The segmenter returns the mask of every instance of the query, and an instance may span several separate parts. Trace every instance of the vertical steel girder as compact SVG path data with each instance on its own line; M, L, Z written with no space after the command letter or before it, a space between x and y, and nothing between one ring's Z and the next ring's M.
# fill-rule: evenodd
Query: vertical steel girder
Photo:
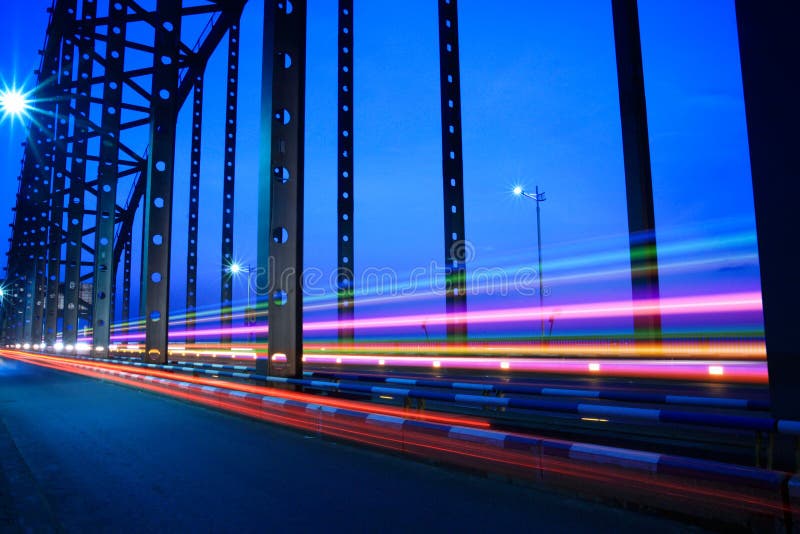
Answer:
M66 165L66 140L70 132L70 123L67 110L71 103L69 85L72 79L74 60L74 38L69 31L65 31L62 45L58 81L58 97L55 102L57 109L55 117L55 151L53 180L50 201L50 229L48 259L48 281L46 305L45 344L50 347L56 343L59 312L59 300L62 264L63 224L65 189L67 172ZM62 0L57 6L56 16L65 20L64 24L69 29L73 24L76 4L75 0Z
M202 125L203 85L204 77L203 73L199 73L194 80L192 122L192 132L190 170L189 212L187 262L186 318L186 332L193 332L196 325L197 293L197 264L199 213L200 171L202 143ZM189 333L186 339L186 343L195 343L195 337Z
M154 19L156 23L153 62L150 145L144 215L146 223L143 248L145 274L143 278L146 319L146 359L152 363L166 363L168 356L169 288L172 213L172 196L174 176L175 144L176 123L179 104L176 94L178 89L178 55L181 27L181 0L158 0Z
M24 317L24 299L22 294L24 283L21 267L24 263L22 255L23 235L26 230L24 222L27 205L24 199L22 178L25 174L25 169L28 164L27 159L29 155L28 143L25 143L26 149L21 162L22 166L18 181L19 185L15 204L13 221L11 225L12 230L12 236L8 253L7 272L3 302L6 312L4 316L4 335L8 343L16 343L21 341L22 331L22 325Z
M238 93L239 37L239 20L237 19L231 26L229 30L226 99L226 109L224 155L221 258L222 262L221 291L220 303L221 307L221 326L224 333L221 337L221 342L225 344L231 344L231 334L225 331L230 328L232 320L233 274L230 270L233 260L234 218L236 147ZM250 273L247 273L249 285Z
M31 294L27 295L30 305L26 307L26 325L25 340L33 344L39 344L42 340L43 323L46 297L48 286L47 275L48 233L51 227L50 218L50 203L56 138L58 83L60 78L59 69L61 54L61 41L66 21L65 4L61 3L56 6L47 30L47 37L37 91L38 106L41 111L38 121L32 121L34 169L29 182L30 199L32 210L29 221L28 236L32 254L29 260L26 276L32 290Z
M271 145L271 165L273 176L271 184L271 227L269 236L259 236L269 240L270 273L269 320L269 374L278 376L299 377L302 372L302 306L304 155L306 41L307 4L305 0L290 3L283 0L274 0L265 8L275 10Z
M37 207L35 203L38 188L37 161L38 157L35 153L37 142L41 143L41 134L37 126L32 125L28 138L20 180L17 215L14 236L14 268L12 278L16 283L17 306L18 310L14 336L16 341L31 342L31 328L34 311L34 298L36 290L36 252L33 239L37 217Z
M757 2L736 0L736 11L754 201L769 382L772 416L782 419L800 419L800 361L797 357L797 303L800 298L800 285L797 281L798 240L797 233L797 200L800 196L800 182L797 178L797 150L800 140L797 124L800 120L800 107L796 94L800 76L796 58L800 52L800 42L796 29L800 16L800 6L795 2Z
M123 285L122 316L122 322L125 327L125 331L129 331L131 296L131 275L132 253L132 233L129 228L124 235L120 237L124 239Z
M93 315L93 344L99 355L107 356L110 340L110 329L112 321L112 293L115 283L114 247L119 151L119 139L122 96L122 83L124 68L127 8L127 0L117 0L109 3L109 20L106 45L101 129L102 129L97 191L98 198L94 250Z
M461 341L467 337L467 324L465 316L467 302L466 283L466 250L464 212L462 136L460 75L457 0L438 0L440 77L444 211L444 228L446 288L446 310L449 317L447 325L447 335L449 341Z
M69 194L64 292L64 302L62 332L62 340L65 346L75 346L78 334L79 303L81 280L81 268L86 176L87 168L86 158L88 150L89 115L93 68L94 38L88 33L82 33L76 37L78 62L75 92L75 114L74 134L69 181ZM93 0L82 0L82 21L93 20L96 16L97 2Z
M31 139L29 134L26 143L19 180L19 189L17 195L16 210L11 247L9 255L9 269L8 278L13 289L12 316L11 323L9 324L10 336L14 342L22 342L24 334L24 328L28 302L28 281L25 277L24 265L28 262L27 236L28 232L29 207L26 178L30 173L29 168L32 164L33 157L30 152Z
M183 10L180 2L173 2L171 21L159 20L170 8L170 3L158 3L155 11L141 7L135 0L108 2L109 13L98 18L98 0L81 0L83 9L77 10L77 0L56 0L37 91L38 109L54 106L45 118L39 117L29 135L20 186L18 217L9 262L11 283L21 289L10 294L20 296L20 321L4 321L8 327L20 330L14 339L35 338L34 329L41 338L42 310L47 295L48 344L55 339L58 317L60 267L64 264L64 345L76 345L80 313L87 298L80 295L87 279L95 275L92 314L97 322L94 329L95 345L107 348L108 330L113 314L114 276L118 259L126 254L126 281L130 275L130 225L148 179L137 181L128 206L119 208L113 191L116 181L145 167L144 161L119 138L121 132L149 124L162 148L164 139L174 138L174 128L165 128L163 117L154 128L150 116L154 110L178 109L191 90L193 79L233 23L239 19L245 0L198 6ZM144 21L158 28L157 35L179 30L181 16L220 12L201 42L192 50L177 38L160 48L147 43L129 42L124 38L125 22ZM173 69L176 88L168 99L160 97L160 91L151 95L135 79L141 76L152 76ZM128 48L155 54L153 68L124 70L123 49ZM107 95L109 90L121 92L123 84L146 100L147 104L119 100L117 107ZM56 106L67 127L73 126L72 136L60 125L55 138L46 117L56 117ZM150 172L159 174L168 164L164 158L150 159ZM143 118L119 122L119 115L123 109L145 114ZM84 210L84 197L88 194L97 196L97 210ZM87 162L98 162L98 180L87 179ZM59 71L59 62L68 60L79 63L74 79L68 67ZM147 282L142 292L145 301L148 288L162 271L146 272ZM123 287L123 313L130 303L130 286ZM90 141L99 137L101 153L90 153ZM60 228L59 207L67 214L67 229ZM152 197L159 210L168 199L155 193ZM115 223L123 222L117 243L113 243ZM94 108L103 110L102 121L92 121ZM92 73L94 61L104 66L101 76ZM128 18L115 27L115 10ZM94 215L91 226L84 227L85 215ZM169 101L150 107L150 101L161 98ZM179 67L186 75L182 82L176 81ZM118 43L118 56L106 57ZM154 227L148 217L142 218L148 230ZM95 94L101 83L104 87L102 99ZM62 263L60 255L66 241L66 258ZM93 248L83 240L93 234ZM95 265L95 272L85 272L86 265ZM113 153L108 141L113 140L118 152ZM156 240L169 234L153 232ZM69 195L68 207L63 208L64 196ZM115 72L112 58L121 66ZM49 174L55 172L55 183L51 183ZM61 173L54 167L70 169ZM57 100L59 91L66 98ZM97 50L94 41L103 43Z
M353 321L354 317L354 268L354 182L353 83L354 53L353 0L339 0L338 29L338 187L337 207L338 223L337 248L338 262L337 280L339 332L339 341L352 341L354 337Z
M654 208L646 106L637 0L612 0L615 41L626 186L631 268L632 296L634 304L659 301L659 282ZM639 313L634 315L634 333L636 338L645 341L661 340L661 317L659 312L645 314Z
M26 195L28 204L24 212L25 216L23 220L24 261L20 262L20 279L24 288L22 295L23 301L23 313L20 337L25 342L33 342L34 326L37 316L41 318L37 310L36 300L38 296L39 257L36 242L37 225L45 220L39 213L41 199L31 193L38 190L42 181L41 168L41 163L32 163L36 159L40 159L41 152L36 156L32 150L30 158L32 162L28 167L27 172L23 171L23 183L28 182L22 187L28 191ZM41 142L43 137L39 129L31 127L32 131L28 143L34 143Z
M259 155L258 203L257 242L257 266L255 279L256 289L256 324L262 325L266 324L266 315L264 311L268 309L270 293L263 290L269 287L270 259L270 241L265 237L270 235L271 221L271 191L273 179L271 147L272 143L272 114L273 74L275 58L274 50L275 22L275 10L271 4L266 4L264 11L263 18L261 97ZM268 354L267 357L258 357L256 361L256 373L263 375L268 374ZM268 342L268 335L265 329L258 329L257 341L260 346L266 346Z

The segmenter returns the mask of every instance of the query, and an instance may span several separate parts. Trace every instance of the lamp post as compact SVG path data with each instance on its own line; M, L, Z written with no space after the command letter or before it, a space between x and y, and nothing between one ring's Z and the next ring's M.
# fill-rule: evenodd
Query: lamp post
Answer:
M229 273L234 276L240 273L247 273L247 303L244 318L245 316L245 322L248 326L252 324L251 311L251 287L250 280L251 276L254 271L251 265L244 266L237 262L229 264L228 271ZM249 334L248 337L252 337Z
M513 190L514 195L523 197L536 201L537 233L538 255L539 300L541 325L541 337L543 340L545 333L545 321L543 313L543 278L542 263L541 240L541 230L540 203L546 200L544 192L540 192L537 184L534 194L527 192L520 186L516 186Z

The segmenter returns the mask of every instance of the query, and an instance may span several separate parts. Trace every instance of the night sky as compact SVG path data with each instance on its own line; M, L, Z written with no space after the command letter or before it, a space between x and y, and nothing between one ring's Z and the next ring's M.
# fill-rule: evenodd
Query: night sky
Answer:
M536 265L535 203L510 194L514 185L545 190L548 199L541 207L546 304L556 307L554 333L628 332L632 324L629 318L559 323L556 308L574 303L630 300L624 177L610 0L484 2L464 0L459 3L466 223L475 294L470 295L470 310L535 305L539 300L529 292L538 282L522 275ZM760 290L746 129L733 0L639 1L663 298ZM444 297L426 286L435 285L443 257L438 45L435 0L382 1L360 0L355 4L355 261L357 277L371 281L357 289L357 317L414 313L443 313ZM336 1L309 0L306 139L305 258L310 274L306 304L308 320L335 318L335 298L328 280L336 265ZM235 257L245 264L256 262L256 235L262 2L251 0L243 13L236 190ZM199 305L213 311L219 300L223 133L226 53L223 46L213 57L206 72L201 199ZM5 4L6 37L0 60L0 80L31 88L44 37L50 0L14 1ZM180 313L185 299L185 276L190 110L185 108L179 120L173 236L172 309ZM6 120L0 127L0 211L10 223L25 130ZM761 315L708 316L664 319L666 331L761 330ZM504 335L536 330L536 324L474 328L475 333ZM235 300L244 305L246 287L244 279L237 281ZM407 287L412 277L426 281L413 291ZM10 228L4 225L0 238L5 251Z

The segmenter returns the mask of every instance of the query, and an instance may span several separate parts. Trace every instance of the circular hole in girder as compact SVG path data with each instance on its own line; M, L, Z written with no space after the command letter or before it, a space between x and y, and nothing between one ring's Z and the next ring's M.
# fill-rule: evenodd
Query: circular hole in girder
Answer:
M273 242L277 244L283 244L287 242L289 237L287 229L283 227L277 227L273 229L272 236Z

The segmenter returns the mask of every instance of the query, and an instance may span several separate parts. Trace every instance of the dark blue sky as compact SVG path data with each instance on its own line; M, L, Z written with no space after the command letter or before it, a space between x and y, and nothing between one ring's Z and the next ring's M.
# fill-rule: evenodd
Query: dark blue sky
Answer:
M459 2L467 239L471 241L470 272L514 275L536 263L535 204L509 194L515 184L546 190L548 199L542 206L544 277L550 305L630 299L623 167L610 0L481 2ZM641 0L640 10L663 297L759 290L748 153L733 0ZM357 274L373 268L376 280L393 268L401 285L416 271L436 272L443 255L436 4L435 0L355 1L355 258ZM336 264L336 3L330 0L309 0L306 195L306 266L319 270L321 278L309 286L326 291L327 297L307 297L310 318L331 318L334 314L327 281ZM242 24L235 257L255 263L261 22L264 3L250 0ZM201 201L200 254L201 305L213 308L218 302L225 50L213 57L207 71ZM0 74L6 82L25 79L38 64L49 0L10 1ZM188 112L181 114L176 170L172 308L179 311L184 301L189 141ZM24 134L20 125L0 127L0 212L10 220ZM443 312L443 297L420 291L414 296L360 307L359 316L417 311L434 314ZM518 306L537 302L533 296L495 290L470 297L470 309ZM694 323L694 329L761 328L759 317L736 317L728 321L710 316ZM628 319L587 325L556 324L556 332L628 330ZM240 282L235 297L243 304L246 285ZM684 328L680 320L666 320L668 329Z

